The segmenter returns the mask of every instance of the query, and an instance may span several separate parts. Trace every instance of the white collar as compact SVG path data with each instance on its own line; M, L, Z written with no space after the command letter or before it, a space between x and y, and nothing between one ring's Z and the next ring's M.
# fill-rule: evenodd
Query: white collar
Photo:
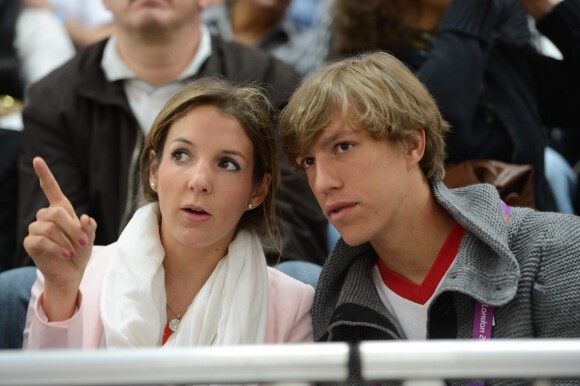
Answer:
M101 67L105 74L106 79L111 82L119 80L133 79L137 79L135 72L126 64L119 54L116 48L116 39L113 34L109 39L106 44L101 62ZM196 75L201 67L212 54L211 41L211 35L206 25L200 24L200 43L195 55L189 65L176 80L181 80Z

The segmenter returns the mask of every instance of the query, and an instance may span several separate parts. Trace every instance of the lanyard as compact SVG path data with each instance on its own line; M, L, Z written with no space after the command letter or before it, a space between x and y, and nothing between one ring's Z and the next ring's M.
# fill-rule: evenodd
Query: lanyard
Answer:
M486 305L476 300L475 306L473 324L473 329L472 338L478 340L487 340L491 339L491 333L494 321L494 310L493 306ZM506 223L508 222L510 213L510 207L502 201L503 209ZM469 382L469 386L484 386L484 380L478 380L473 380Z
M491 306L483 304L476 300L474 315L473 328L473 339L480 340L486 340L491 339L491 333L493 322L494 308Z
M486 340L491 339L491 333L493 324L493 320L494 310L493 306L486 305L476 300L475 307L473 325L473 339L480 340ZM485 383L483 379L476 379L469 382L468 386L484 386Z

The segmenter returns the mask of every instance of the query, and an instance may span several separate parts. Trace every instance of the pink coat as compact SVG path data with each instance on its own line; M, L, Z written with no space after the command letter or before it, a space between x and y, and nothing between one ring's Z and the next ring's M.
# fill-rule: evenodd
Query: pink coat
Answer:
M58 322L48 322L42 306L43 298L43 275L38 271L38 280L33 284L24 333L24 349L57 348L96 348L100 346L103 330L100 313L100 295L105 273L113 252L115 244L104 247L95 246L80 286L79 305L76 313L69 320ZM266 343L284 343L311 342L313 338L310 312L312 305L314 291L312 287L302 283L268 266L268 315Z

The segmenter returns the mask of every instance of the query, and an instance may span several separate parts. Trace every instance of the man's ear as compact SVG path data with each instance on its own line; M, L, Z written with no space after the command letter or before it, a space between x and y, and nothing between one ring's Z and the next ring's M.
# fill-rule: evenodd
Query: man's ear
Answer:
M406 155L408 162L409 166L417 165L424 156L425 148L425 133L424 129L418 129L413 131L411 135L407 138L405 142L406 148Z
M254 208L262 204L269 192L270 187L272 179L272 173L265 173L261 182L255 185L251 200L251 202Z

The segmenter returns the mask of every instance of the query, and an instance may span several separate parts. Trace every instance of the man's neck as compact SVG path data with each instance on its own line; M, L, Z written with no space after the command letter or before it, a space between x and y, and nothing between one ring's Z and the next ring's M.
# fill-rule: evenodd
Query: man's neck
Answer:
M201 35L200 25L191 25L182 31L173 31L165 35L147 36L128 34L115 30L117 52L128 67L141 79L155 86L160 86L175 81L191 63L197 52L200 43Z
M426 180L424 189L420 189L422 193L413 192L415 199L410 207L405 207L401 221L397 222L396 229L390 229L387 234L377 240L372 240L371 243L379 258L388 268L416 284L421 284L429 272L442 246L456 222L436 201Z

